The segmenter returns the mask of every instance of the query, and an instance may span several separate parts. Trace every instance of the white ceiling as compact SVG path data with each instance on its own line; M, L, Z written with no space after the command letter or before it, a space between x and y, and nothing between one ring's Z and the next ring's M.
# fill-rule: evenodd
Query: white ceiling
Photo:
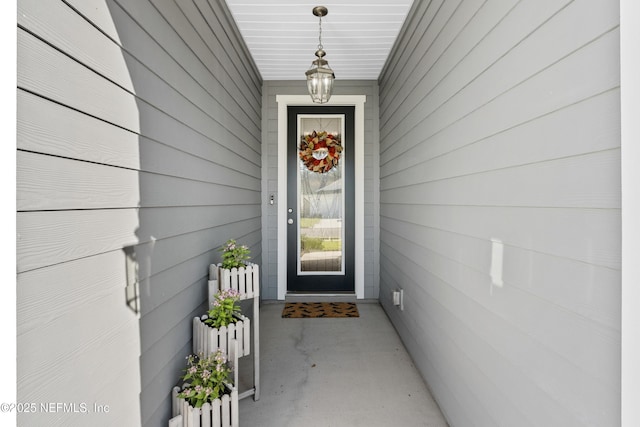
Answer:
M312 8L321 5L327 7L328 13L322 20L322 43L326 52L325 58L334 72L337 80L373 80L377 79L414 0L311 0L225 0L264 80L304 80L306 71L314 60L318 44L319 18L313 15Z

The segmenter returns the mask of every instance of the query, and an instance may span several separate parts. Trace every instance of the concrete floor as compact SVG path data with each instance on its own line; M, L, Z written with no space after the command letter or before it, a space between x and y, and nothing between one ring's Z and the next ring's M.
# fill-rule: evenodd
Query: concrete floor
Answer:
M446 422L380 304L358 302L359 318L281 319L283 303L263 303L260 312L260 347L261 393L258 402L249 397L240 401L240 426L276 426L306 427L397 426L447 426ZM240 373L252 370L250 356L241 359Z

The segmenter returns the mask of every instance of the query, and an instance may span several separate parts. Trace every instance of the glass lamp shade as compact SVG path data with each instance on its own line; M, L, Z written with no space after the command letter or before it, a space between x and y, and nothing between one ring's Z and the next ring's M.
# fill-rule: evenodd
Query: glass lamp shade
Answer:
M327 61L323 59L316 53L319 58L312 62L311 68L306 72L308 91L314 103L326 103L330 98L332 94L334 81L335 77L333 71L329 67Z

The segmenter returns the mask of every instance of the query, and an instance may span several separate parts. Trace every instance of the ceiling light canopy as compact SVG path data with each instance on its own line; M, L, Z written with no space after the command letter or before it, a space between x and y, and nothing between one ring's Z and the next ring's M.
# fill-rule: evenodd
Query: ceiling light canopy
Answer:
M315 53L317 58L312 63L311 67L306 71L307 85L310 96L315 103L326 103L330 98L332 93L335 76L324 57L326 53L323 48L322 41L322 17L327 15L328 11L326 7L322 6L315 6L312 11L314 15L319 17L319 40L318 49Z

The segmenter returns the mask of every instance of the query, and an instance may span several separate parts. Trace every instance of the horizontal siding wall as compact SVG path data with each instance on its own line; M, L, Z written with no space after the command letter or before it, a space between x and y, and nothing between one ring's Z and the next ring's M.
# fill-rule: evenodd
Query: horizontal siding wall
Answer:
M379 168L378 149L378 86L376 81L356 81L335 79L334 95L363 95L367 97L364 106L364 236L364 276L365 298L378 298L379 288L378 264L379 260L379 231L378 189L379 185L378 172ZM262 168L263 186L263 249L264 266L262 271L263 291L263 299L278 299L278 291L277 205L269 205L269 198L272 194L277 201L278 181L278 106L276 100L277 95L308 95L305 80L300 81L265 81L263 89L263 138L265 145Z
M416 1L380 79L380 299L452 426L619 426L620 408L620 204L619 15L617 2L553 0L491 1L427 0ZM492 284L492 238L503 242L502 287ZM404 312L392 305L391 291L404 288Z
M59 1L19 0L18 7L17 275L18 398L19 402L87 404L87 414L64 411L53 413L19 414L18 423L25 426L166 425L171 410L170 390L178 381L191 346L191 319L206 308L206 283L209 264L221 260L217 248L231 237L251 247L254 261L261 262L261 79L239 36L223 0ZM94 413L94 403L108 407L109 413Z

